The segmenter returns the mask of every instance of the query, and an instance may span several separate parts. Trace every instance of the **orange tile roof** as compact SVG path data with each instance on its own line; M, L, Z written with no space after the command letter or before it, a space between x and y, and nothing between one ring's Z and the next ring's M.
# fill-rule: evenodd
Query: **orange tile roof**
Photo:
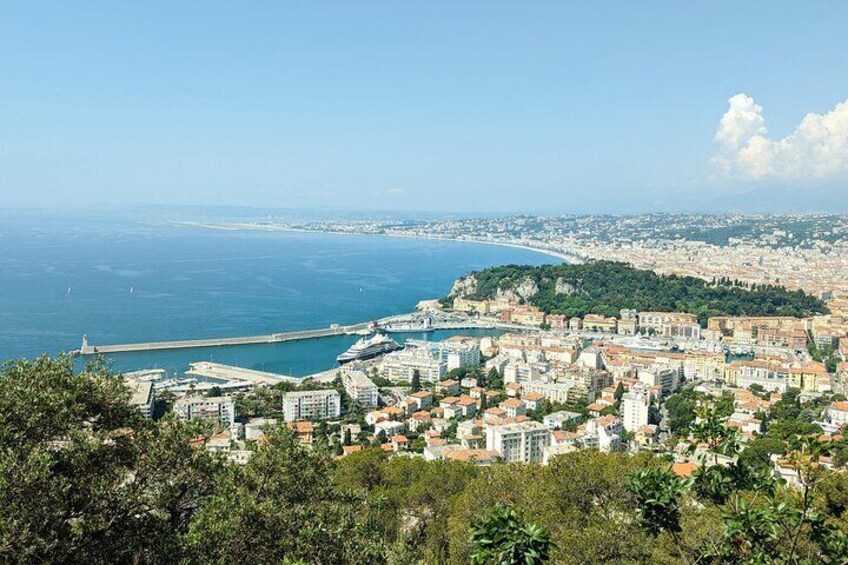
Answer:
M458 450L444 451L444 458L450 460L467 462L492 460L499 457L499 453L495 451L491 451L483 449L462 449Z
M691 463L674 463L672 466L672 472L679 477L687 477L691 476L698 467L698 465L690 462Z
M523 406L522 401L515 399L509 399L500 403L500 407L505 408L519 408Z
M342 447L344 456L345 455L349 455L353 453L358 452L363 450L363 446L361 445L351 445L349 446L344 446Z

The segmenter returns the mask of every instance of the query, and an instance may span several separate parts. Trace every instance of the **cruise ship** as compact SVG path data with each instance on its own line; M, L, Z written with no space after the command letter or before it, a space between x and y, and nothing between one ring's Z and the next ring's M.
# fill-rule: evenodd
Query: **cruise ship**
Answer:
M382 334L378 333L371 337L365 337L360 339L346 351L337 357L337 361L341 364L356 360L364 360L373 358L379 355L400 349L402 349L402 346L390 338Z

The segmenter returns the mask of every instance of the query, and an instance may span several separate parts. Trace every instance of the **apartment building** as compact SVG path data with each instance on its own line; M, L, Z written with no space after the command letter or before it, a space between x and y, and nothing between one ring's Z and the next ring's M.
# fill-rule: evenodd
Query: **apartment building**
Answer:
M801 367L794 367L790 368L788 378L788 386L792 388L797 388L809 392L818 392L820 387L829 386L829 379L826 368L822 363L812 362Z
M754 384L762 386L764 390L776 392L785 392L788 386L789 369L780 364L769 361L757 359L753 360L728 363L725 374L725 383L729 385L747 389Z
M361 406L367 408L376 407L378 404L378 388L363 370L345 370L342 375L342 381L347 395Z
M174 402L173 409L176 415L185 420L202 419L216 421L225 426L229 427L235 422L235 405L232 397L213 397L191 396L178 399Z
M556 382L558 383L546 383L539 382L535 383L527 383L521 386L524 393L538 393L543 395L548 400L553 403L564 403L578 399L582 396L581 392L574 383Z
M301 391L285 393L283 400L283 407L284 417L287 422L302 420L316 420L338 418L340 414L340 394L334 390L315 390L313 391Z
M618 320L613 317L607 317L595 314L587 314L583 317L582 324L582 329L588 331L594 331L608 333L616 333Z
M617 333L621 335L633 335L637 333L638 329L638 311L631 309L620 309L620 318L617 324Z
M386 378L393 381L411 381L415 370L419 372L422 381L431 382L438 382L447 371L447 363L439 357L434 355L429 348L410 347L384 355L380 367L380 373Z
M696 315L687 313L671 312L640 312L638 315L638 322L639 328L651 333L652 331L661 337L670 338L680 337L690 339L700 339L701 335L701 328Z
M131 392L130 403L138 408L141 414L146 418L152 418L155 396L153 382L149 381L142 381L134 379L125 378L124 382Z
M546 426L541 423L532 421L488 426L486 433L486 449L490 451L496 451L505 462L521 462L526 463L542 461L544 448L550 445L550 432Z
M637 372L637 379L649 387L661 386L664 394L667 394L676 390L679 385L680 379L680 371L659 365L654 365L648 368L640 368Z
M644 385L638 386L642 383L636 383L631 390L623 395L621 404L622 422L623 428L629 432L634 433L649 423L649 410L651 402L651 397L649 388Z

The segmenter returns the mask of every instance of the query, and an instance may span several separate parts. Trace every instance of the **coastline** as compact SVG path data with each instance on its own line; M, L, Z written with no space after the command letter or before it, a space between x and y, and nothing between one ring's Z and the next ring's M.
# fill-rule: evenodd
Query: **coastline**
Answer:
M314 234L323 234L357 236L368 236L418 240L443 241L480 244L514 248L538 253L556 258L571 264L583 263L586 259L575 254L537 247L523 243L504 241L497 241L469 238L462 238L405 234L383 233L373 233L362 231L346 231L327 229L307 229L281 225L272 225L266 226L255 224L243 224L239 223L223 224L196 222L164 222L169 226L185 227L224 231L288 232Z

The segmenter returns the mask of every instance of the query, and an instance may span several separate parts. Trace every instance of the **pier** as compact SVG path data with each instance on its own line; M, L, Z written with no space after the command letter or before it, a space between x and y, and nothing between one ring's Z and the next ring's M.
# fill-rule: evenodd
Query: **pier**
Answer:
M85 355L213 347L238 345L271 344L361 333L380 328L390 333L421 333L438 330L491 329L515 330L520 331L532 328L490 320L478 320L454 314L429 319L425 326L422 322L423 316L419 313L408 313L383 318L373 321L344 326L335 325L325 328L310 330L274 333L265 335L151 342L109 345L93 345L88 342L87 336L83 336L82 345L74 354Z
M232 383L241 383L254 386L274 385L283 382L287 382L296 384L302 382L301 378L232 366L210 362L196 362L191 364L189 370L185 372L186 376L210 379Z
M109 345L90 345L84 336L82 347L74 353L81 355L85 355L182 349L239 345L270 344L352 334L368 330L370 324L365 323L349 326L337 326L321 329L276 333L264 335L188 340L182 340Z

